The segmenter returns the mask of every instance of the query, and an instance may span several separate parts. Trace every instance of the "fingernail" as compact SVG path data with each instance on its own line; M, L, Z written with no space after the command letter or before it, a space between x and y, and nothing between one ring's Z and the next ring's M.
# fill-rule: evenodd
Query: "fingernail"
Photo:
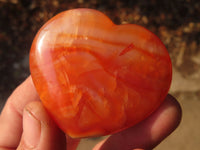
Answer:
M29 110L25 109L23 117L23 135L24 141L27 147L28 146L30 148L35 148L38 144L40 139L41 129L41 125L40 121L36 119L36 118Z

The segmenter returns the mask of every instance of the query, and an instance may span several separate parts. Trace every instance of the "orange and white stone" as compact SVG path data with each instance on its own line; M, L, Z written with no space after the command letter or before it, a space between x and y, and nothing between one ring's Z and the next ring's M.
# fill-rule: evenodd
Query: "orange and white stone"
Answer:
M105 135L120 131L134 125L147 117L161 104L168 92L171 83L172 73L171 61L168 53L165 47L158 37L146 29L140 26L131 24L123 25L116 25L107 17L102 13L98 11L90 9L76 9L63 12L57 15L47 22L38 32L33 42L30 53L30 68L33 81L43 103L49 113L61 129L71 137L83 137Z

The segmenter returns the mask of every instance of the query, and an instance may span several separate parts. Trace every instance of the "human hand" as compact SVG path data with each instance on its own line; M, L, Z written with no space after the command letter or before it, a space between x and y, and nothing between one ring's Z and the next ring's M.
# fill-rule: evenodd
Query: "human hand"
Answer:
M30 76L29 78L20 85L12 94L9 98L1 114L0 119L0 150L15 150L13 149L22 150L37 150L75 150L80 140L78 139L72 139L64 134L55 124L47 113L45 109L41 103L33 84ZM177 127L180 122L181 118L181 110L180 106L176 100L172 96L168 95L165 100L157 110L149 117L140 123L130 128L112 135L106 139L95 146L93 150L130 150L139 148L140 149L151 149L157 145Z

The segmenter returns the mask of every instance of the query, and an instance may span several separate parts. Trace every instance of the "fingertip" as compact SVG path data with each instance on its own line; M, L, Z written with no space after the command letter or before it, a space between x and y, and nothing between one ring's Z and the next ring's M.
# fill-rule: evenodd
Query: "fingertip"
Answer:
M176 98L169 94L168 94L166 98L166 102L167 100L168 102L171 106L172 107L174 112L173 111L174 115L174 118L177 123L177 125L180 124L182 117L182 109L180 104Z
M163 103L158 110L158 111L160 114L159 118L161 118L165 119L165 120L166 124L167 124L172 127L167 127L172 130L173 130L180 124L182 117L182 109L180 104L177 100L176 98L171 95L168 94L166 97L165 101ZM169 121L169 123L166 122L167 121ZM162 122L161 120L160 122ZM161 112L163 113L160 113Z
M23 115L23 132L21 141L19 146L18 149L28 148L29 149L34 149L49 150L53 150L57 149L62 150L66 150L66 141L65 134L59 129L51 118L46 111L41 102L37 101L35 101L26 105Z
M165 100L158 109L155 113L153 113L151 118L155 118L152 124L151 131L151 141L155 144L153 145L157 145L164 139L169 135L177 128L181 121L182 115L182 111L181 107L179 103L173 96L169 95L168 94Z
M21 147L19 148L23 147L24 148L26 147L28 149L35 149L39 143L41 135L41 124L40 120L39 120L35 117L31 111L26 108L25 107L23 114L23 130L22 139L20 143L20 146L17 148Z

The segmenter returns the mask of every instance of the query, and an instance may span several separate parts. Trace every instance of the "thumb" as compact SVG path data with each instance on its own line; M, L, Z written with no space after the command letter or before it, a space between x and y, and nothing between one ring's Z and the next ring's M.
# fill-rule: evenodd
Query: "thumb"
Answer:
M40 101L30 102L24 109L23 114L23 131L20 143L17 149L18 150L22 150L20 149L27 150L56 150L54 149L62 150L66 150L66 139L65 135L55 124L48 115Z

